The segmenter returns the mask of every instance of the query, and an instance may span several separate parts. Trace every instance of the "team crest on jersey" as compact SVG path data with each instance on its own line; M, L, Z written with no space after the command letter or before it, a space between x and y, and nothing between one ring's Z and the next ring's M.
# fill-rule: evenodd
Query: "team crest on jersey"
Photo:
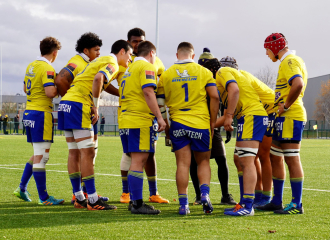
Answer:
M176 70L177 74L181 77L183 78L184 77L190 77L190 75L189 75L187 70L183 70L183 71L181 74L180 72L177 68Z
M77 65L73 63L69 63L66 67L72 72L76 69Z
M33 73L34 66L31 65L29 68L28 73L27 71L26 76L30 77L34 77L35 75L34 71Z
M52 71L47 71L47 78L50 79L54 79L54 72Z
M191 76L189 75L187 70L185 68L182 73L177 69L176 68L176 73L177 73L179 77L174 78L173 77L172 82L180 82L195 81L197 80L197 76Z
M115 68L110 64L109 63L107 67L106 68L106 69L110 74L111 75L115 72Z
M155 72L153 71L145 71L146 77L146 79L151 79L155 80Z

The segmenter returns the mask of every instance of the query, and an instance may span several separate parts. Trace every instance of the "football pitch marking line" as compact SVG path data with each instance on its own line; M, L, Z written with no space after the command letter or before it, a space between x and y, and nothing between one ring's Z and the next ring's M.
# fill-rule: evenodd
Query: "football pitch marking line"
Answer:
M21 164L14 164L12 165L0 165L0 169L15 170L25 170L21 168L11 168L7 166L12 166L23 165ZM314 189L307 188L303 188L303 190L311 191L324 192L329 192L330 194L330 190ZM96 173L95 174L95 175L106 176L121 177L121 175L112 174ZM55 170L47 169L47 172L51 172L66 173L66 174L69 172L65 171ZM164 181L169 181L174 182L177 180L171 179L165 179L157 178L157 180ZM220 185L220 183L216 182L210 182L211 184ZM229 183L229 185L240 185L237 183ZM64 165L62 164L46 164L49 165ZM283 187L289 189L291 188L289 187ZM148 178L143 178L146 179ZM190 180L189 182L191 182Z

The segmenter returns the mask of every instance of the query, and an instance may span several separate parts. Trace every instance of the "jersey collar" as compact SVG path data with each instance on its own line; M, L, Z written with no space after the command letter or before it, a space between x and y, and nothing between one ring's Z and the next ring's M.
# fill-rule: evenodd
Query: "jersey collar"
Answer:
M88 63L90 63L90 59L89 58L86 54L82 53L80 53L76 54L80 56Z
M114 58L117 63L117 58L115 54L111 53L110 52L110 56Z
M40 56L39 57L38 55L37 60L46 62L47 63L50 65L52 65L51 62L44 57Z
M191 63L195 61L192 59L187 59L183 60L179 60L173 63L176 64L180 64Z
M290 50L284 54L280 60L282 62L287 56L291 54L296 55L296 51L294 50Z
M144 57L135 57L134 62L141 60L148 62Z

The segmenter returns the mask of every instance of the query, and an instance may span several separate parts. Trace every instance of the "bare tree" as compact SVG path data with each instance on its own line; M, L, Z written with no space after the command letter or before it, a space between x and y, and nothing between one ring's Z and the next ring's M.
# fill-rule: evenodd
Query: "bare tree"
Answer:
M325 121L330 124L330 81L329 79L326 83L322 82L321 89L319 96L316 100L315 104L316 106L316 108L314 112L314 117L316 117L316 119L323 121Z
M276 72L275 72L268 66L266 66L262 68L255 74L253 75L256 77L264 83L269 87L274 90L275 89L277 76Z

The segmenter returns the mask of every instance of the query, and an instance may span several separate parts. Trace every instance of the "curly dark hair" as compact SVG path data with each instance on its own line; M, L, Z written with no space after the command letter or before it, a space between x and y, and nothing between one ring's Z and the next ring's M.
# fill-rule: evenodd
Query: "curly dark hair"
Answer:
M52 37L47 37L40 41L40 51L42 56L45 55L47 55L51 53L56 50L60 50L61 48L61 44L56 38Z
M82 53L85 48L89 49L97 46L101 47L102 45L102 41L99 37L99 36L94 33L90 32L83 34L77 41L76 46L75 48L78 53Z
M127 35L127 40L130 41L132 36L134 36L138 37L143 36L145 37L145 31L141 30L143 29L138 28L134 28L130 30L129 31Z

